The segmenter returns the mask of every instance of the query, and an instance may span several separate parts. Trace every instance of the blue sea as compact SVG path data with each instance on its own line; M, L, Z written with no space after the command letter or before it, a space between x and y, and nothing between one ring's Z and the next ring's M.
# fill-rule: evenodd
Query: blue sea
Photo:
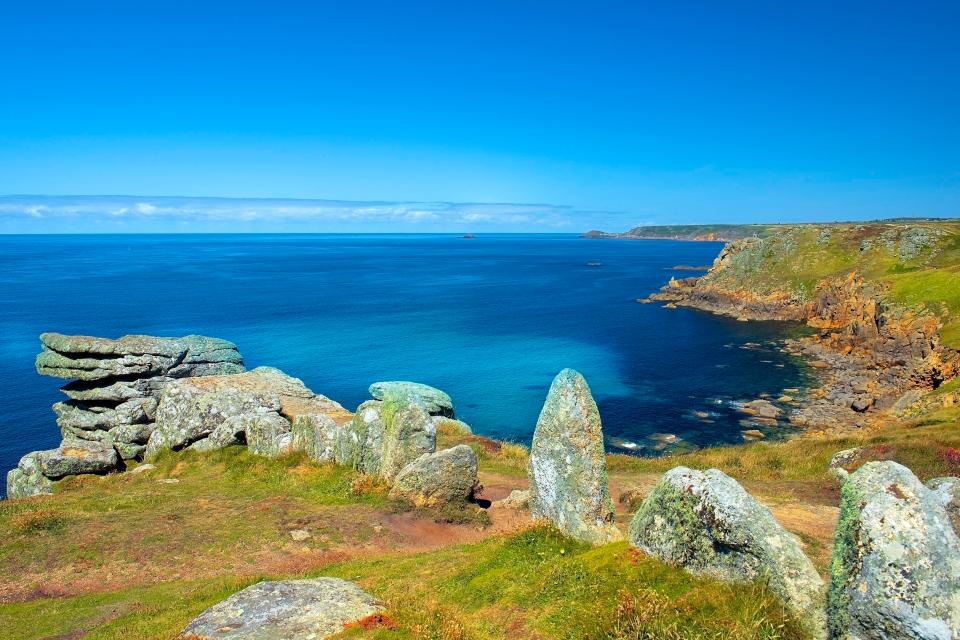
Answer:
M130 333L176 336L199 333L235 341L249 366L274 365L351 409L367 398L367 385L381 379L409 379L440 387L453 397L458 414L480 434L528 443L552 377L565 366L583 372L599 405L609 449L655 455L664 445L651 434L675 434L685 446L742 442L742 417L732 403L806 384L803 365L779 351L775 342L797 328L777 323L741 322L692 310L635 303L673 277L691 275L670 270L673 265L709 265L723 245L706 242L585 240L574 235L479 235L473 240L454 235L309 235L122 235L0 236L0 469L5 472L27 451L57 446L60 438L50 406L61 398L59 380L37 376L33 364L42 331L115 337Z

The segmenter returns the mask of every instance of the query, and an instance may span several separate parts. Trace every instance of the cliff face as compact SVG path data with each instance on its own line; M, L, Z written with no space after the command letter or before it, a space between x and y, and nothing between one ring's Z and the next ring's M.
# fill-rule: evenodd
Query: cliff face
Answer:
M802 424L818 426L848 421L863 422L887 409L900 410L920 395L905 395L912 390L922 392L960 375L960 355L953 335L960 317L960 226L955 222L927 222L922 224L812 225L778 227L770 237L740 239L725 246L705 276L672 281L651 298L745 319L787 320L803 322L818 331L811 337L788 346L828 365L822 397L836 405L849 405L857 416L830 410L830 420L818 420L818 411L797 417Z

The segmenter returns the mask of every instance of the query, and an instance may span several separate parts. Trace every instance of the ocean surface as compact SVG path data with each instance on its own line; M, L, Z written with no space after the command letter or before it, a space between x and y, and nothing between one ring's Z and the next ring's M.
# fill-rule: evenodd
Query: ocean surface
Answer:
M780 352L774 342L797 329L780 323L745 323L692 310L636 303L636 299L655 291L672 276L685 277L692 273L672 271L673 265L709 265L723 245L706 242L588 240L572 235L479 235L472 240L453 235L94 235L86 236L0 236L0 472L12 468L24 452L57 446L60 438L50 406L62 398L57 388L65 382L36 375L33 364L42 331L115 337L130 333L176 336L196 333L235 341L249 366L272 365L304 380L309 387L352 409L367 398L367 385L381 379L409 379L437 386L453 396L458 415L480 434L528 443L552 377L565 366L583 372L599 405L609 450L655 455L665 447L661 434L676 434L680 447L742 442L743 416L735 411L735 403L806 384L803 364Z

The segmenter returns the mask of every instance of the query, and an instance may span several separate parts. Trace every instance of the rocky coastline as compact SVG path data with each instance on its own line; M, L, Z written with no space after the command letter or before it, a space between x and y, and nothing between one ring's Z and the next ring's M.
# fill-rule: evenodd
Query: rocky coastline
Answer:
M937 314L905 308L885 296L885 288L856 271L818 281L809 295L787 290L770 289L759 291L751 285L749 271L742 268L744 262L754 262L765 244L755 237L728 242L704 276L673 279L645 300L661 302L670 308L687 307L744 320L773 320L803 323L814 331L810 336L784 340L783 351L803 357L816 375L819 386L810 390L788 417L791 423L811 433L841 434L853 429L877 427L892 419L900 419L925 407L930 391L960 375L960 352L943 344L939 331L942 323ZM956 398L949 394L937 402L956 402Z

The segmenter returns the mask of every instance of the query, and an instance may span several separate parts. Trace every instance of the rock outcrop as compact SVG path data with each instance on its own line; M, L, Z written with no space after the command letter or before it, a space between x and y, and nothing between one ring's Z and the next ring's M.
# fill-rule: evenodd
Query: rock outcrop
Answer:
M960 637L960 540L951 525L941 500L906 468L894 462L868 462L850 476L842 488L840 512L830 569L831 577L828 599L828 619L832 638L838 640L896 640L900 639L951 640Z
M316 461L332 460L334 444L339 430L352 419L352 414L337 403L308 389L301 381L271 367L259 367L247 372L229 375L196 377L171 382L164 388L157 410L157 421L145 454L149 458L166 449L178 450L189 446L204 450L210 450L238 443L246 443L252 453L272 457L296 450L304 450Z
M369 619L382 613L384 609L382 604L353 583L336 578L322 577L313 579L262 582L252 585L204 611L188 625L180 636L180 640L265 640L274 638L288 640L319 640L342 632L352 623Z
M478 485L477 471L478 467L476 455L468 445L461 444L452 448L422 455L402 469L397 475L390 493L391 498L408 500L417 506L428 507L439 505L464 502L472 498Z
M436 415L455 418L453 403L449 395L439 389L420 383L405 381L384 381L371 384L368 391L375 400L384 400L388 394L398 397L406 397L412 400L419 400L431 415Z
M748 582L763 579L814 637L826 638L824 611L824 585L809 559L805 556L797 539L778 524L768 509L753 498L732 478L715 469L702 472L678 466L666 473L639 508L630 526L629 537L631 545L666 562L680 566L697 575L705 575L728 582Z
M614 508L608 487L602 429L599 413L588 386L582 375L571 369L564 369L554 379L537 423L530 453L530 511L533 518L550 520L561 531L574 538L594 543L602 543L619 538L620 534L613 524Z
M167 338L139 335L128 335L117 339L45 333L40 336L42 350L35 360L38 374L74 380L60 388L69 399L53 406L64 442L59 448L24 457L17 468L8 473L8 497L22 497L51 492L52 484L48 481L71 475L87 473L105 473L122 467L122 460L140 459L144 455L157 418L158 402L166 387L179 379L218 374L231 374L244 371L243 361L235 345L224 340L202 336Z
M709 271L702 278L673 279L651 298L676 306L688 306L743 319L786 320L804 322L817 331L812 337L788 341L788 351L809 357L821 370L822 387L811 392L803 407L790 416L791 423L807 429L838 431L876 423L912 393L927 391L960 374L960 352L942 343L940 333L942 324L960 322L935 295L922 295L923 281L914 284L920 293L891 295L891 280L877 268L886 269L890 259L906 261L896 266L911 271L930 268L932 291L952 277L935 258L954 241L955 235L937 227L920 224L887 223L863 225L779 226L766 236L736 240L725 246ZM820 265L834 265L838 252L851 259L833 270ZM820 279L811 281L797 277L797 273L820 274Z

